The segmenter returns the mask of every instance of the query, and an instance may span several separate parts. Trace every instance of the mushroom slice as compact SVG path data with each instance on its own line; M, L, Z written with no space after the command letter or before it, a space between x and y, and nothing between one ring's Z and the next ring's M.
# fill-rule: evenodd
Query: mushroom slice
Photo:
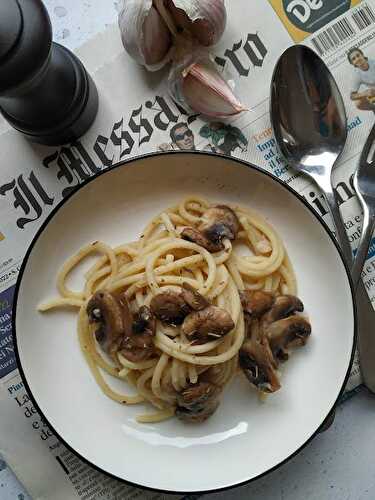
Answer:
M129 304L127 299L125 293L121 293L117 298L119 304L121 309L123 324L123 331L124 335L130 335L132 331L133 320L133 316L130 310Z
M150 306L152 312L158 319L167 324L174 325L174 326L182 324L185 318L190 313L190 309L181 295L172 291L166 291L155 295L151 301Z
M177 406L175 414L179 419L190 422L199 423L204 421L208 418L215 412L219 405L219 395L221 391L217 386L209 382L199 382L196 384L191 384L177 395Z
M240 366L250 383L256 387L259 391L269 393L276 392L281 386L276 372L277 364L275 360L267 338L262 331L258 320L253 320L248 326L251 330L251 334L241 347L239 354L239 362Z
M281 295L276 298L272 307L267 314L263 318L266 323L271 323L287 317L296 312L303 312L304 306L302 302L298 297L291 295Z
M197 245L201 246L211 253L215 253L220 251L224 249L224 244L220 241L212 241L206 236L197 229L190 227L185 227L181 233L181 237L186 240L197 244Z
M211 366L200 374L199 377L199 381L202 382L208 382L213 384L222 389L223 385L218 383L217 381L220 376L221 376L223 368L223 364L217 364Z
M235 325L229 313L225 310L216 306L211 305L200 311L195 311L189 314L185 319L182 325L182 331L188 339L194 341L194 343L204 343L223 337L233 329Z
M302 316L293 315L283 319L279 320L268 325L266 329L266 334L270 344L271 349L275 357L281 361L284 361L288 359L288 349L291 347L305 345L311 333L311 326L308 320Z
M88 303L86 309L90 323L97 323L98 327L95 334L97 340L106 352L111 353L114 347L122 337L124 333L124 329L123 314L121 306L119 302L114 295L106 291L97 291L92 297Z
M240 297L242 306L244 312L250 315L253 319L259 318L269 311L273 305L275 301L275 297L273 293L260 291L243 290L245 291L240 292Z
M207 238L214 242L221 242L225 237L231 240L235 239L240 227L240 224L237 216L231 208L225 205L218 205L208 209L203 215L204 222L202 222L198 228Z
M204 309L210 305L209 301L197 291L197 290L187 283L183 283L181 295L183 299L189 306L193 310L198 311Z
M193 242L203 247L210 252L214 253L224 249L224 246L222 240L226 238L233 240L235 239L240 227L240 224L236 214L232 209L224 205L219 205L209 208L203 215L203 221L198 228L187 227L183 229L181 235L183 239Z
M147 360L153 356L155 352L154 342L154 338L156 330L156 320L150 309L146 306L142 306L135 316L131 334L124 337L120 347L120 351L123 356L130 361L135 363Z
M135 317L133 322L132 329L133 334L146 333L151 336L155 336L156 330L156 320L150 308L146 306L142 306Z

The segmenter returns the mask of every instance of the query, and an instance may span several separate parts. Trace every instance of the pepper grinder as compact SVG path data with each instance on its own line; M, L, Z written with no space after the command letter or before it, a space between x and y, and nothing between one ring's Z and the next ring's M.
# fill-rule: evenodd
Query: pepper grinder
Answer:
M98 96L96 86L79 59L70 51L59 44L52 42L52 30L49 15L41 0L0 0L0 111L9 124L33 142L49 145L61 145L78 139L91 125L95 118L98 108Z

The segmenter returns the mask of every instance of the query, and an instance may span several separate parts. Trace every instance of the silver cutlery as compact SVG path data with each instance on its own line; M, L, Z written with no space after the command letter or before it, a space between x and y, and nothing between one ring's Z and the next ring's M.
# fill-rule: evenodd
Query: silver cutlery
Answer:
M335 163L343 150L347 135L347 124L345 108L340 92L332 75L322 60L308 47L297 45L287 49L278 61L273 75L271 87L271 120L278 147L290 166L311 178L320 188L327 202L335 226L338 239L347 265L351 268L353 261L353 254L340 213L339 207L333 191L332 174ZM375 313L363 284L361 281L357 289L358 333L358 343L363 381L370 390L375 392Z
M354 186L363 211L363 222L362 233L355 258L352 270L352 276L355 287L359 283L364 265L375 228L375 124L369 135L361 155L359 165L354 176Z

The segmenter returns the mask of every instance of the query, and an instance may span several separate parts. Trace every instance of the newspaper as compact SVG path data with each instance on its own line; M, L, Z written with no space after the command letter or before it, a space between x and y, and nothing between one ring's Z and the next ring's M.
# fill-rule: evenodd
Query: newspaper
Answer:
M205 121L199 116L190 116L167 95L163 73L148 74L134 64L123 50L117 26L112 26L83 47L78 53L95 79L100 95L100 107L98 117L89 132L76 143L57 148L51 148L30 144L0 119L0 401L0 452L34 499L106 499L161 498L165 496L137 489L108 477L82 462L58 440L35 408L20 379L13 350L11 320L13 295L18 272L27 248L40 225L56 204L78 186L82 181L119 161L156 150L176 150L203 149L238 157L259 165L289 185L304 197L332 229L332 223L323 199L317 188L287 165L278 152L271 128L269 114L269 92L271 76L277 59L286 48L296 42L306 43L323 57L336 78L345 100L348 118L348 141L335 173L335 184L347 231L354 251L360 236L362 215L352 186L352 177L360 153L374 119L375 83L375 0L358 1L282 0L232 0L227 3L229 23L224 38L215 49L217 68L224 68L234 75L238 94L251 111L227 123ZM375 308L375 240L373 240L363 274L363 281L371 301ZM360 48L363 57L368 57L369 72L374 74L372 82L348 60L348 50L354 46ZM357 357L346 390L350 391L361 383Z

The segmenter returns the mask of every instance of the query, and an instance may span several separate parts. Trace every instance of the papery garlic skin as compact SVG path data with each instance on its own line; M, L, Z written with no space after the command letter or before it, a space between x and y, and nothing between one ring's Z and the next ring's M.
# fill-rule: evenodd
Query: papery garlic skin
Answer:
M119 24L122 40L124 47L131 57L151 71L157 71L170 61L171 49L172 42L170 33L164 21L154 7L152 0L124 0L123 7L119 15Z
M202 57L192 58L192 62L184 66L180 65L172 68L169 78L169 90L173 99L187 111L202 114L208 117L219 118L228 118L247 110L236 97L229 84L217 70L212 60L207 57Z
M191 33L192 36L198 40L201 45L208 47L216 44L220 39L225 31L227 16L224 0L167 0L168 7L177 26L179 26Z

